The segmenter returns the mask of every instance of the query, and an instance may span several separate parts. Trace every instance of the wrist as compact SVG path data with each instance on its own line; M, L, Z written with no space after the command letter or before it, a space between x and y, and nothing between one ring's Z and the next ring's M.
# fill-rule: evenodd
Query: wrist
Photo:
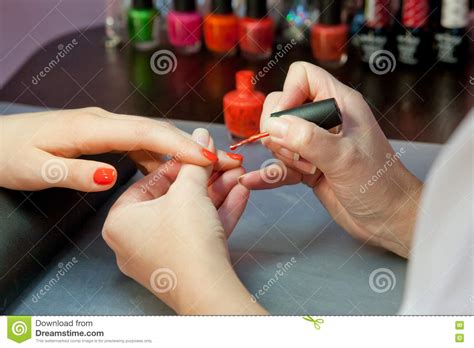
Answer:
M384 248L393 252L405 258L408 258L411 250L411 246L415 228L422 191L423 183L414 176L410 172L406 171L403 175L402 179L396 181L397 189L397 194L391 205L390 215L386 216L385 221L382 225L383 233L380 234L379 244Z
M189 284L181 287L180 291L177 296L175 310L178 314L185 315L264 315L268 314L255 300L241 282L231 265L229 261L220 267L218 272L214 269L202 273L198 275L194 275L195 278L193 286Z

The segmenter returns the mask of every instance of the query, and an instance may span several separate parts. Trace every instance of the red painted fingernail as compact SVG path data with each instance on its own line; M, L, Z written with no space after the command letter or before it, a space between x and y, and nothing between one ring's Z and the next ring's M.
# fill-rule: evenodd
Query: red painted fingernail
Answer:
M99 185L108 185L114 182L116 177L116 173L115 169L109 168L98 168L95 172L93 178L94 182Z
M202 153L204 156L205 157L213 163L216 163L218 161L218 157L212 152L204 148L202 149Z
M242 162L244 158L242 155L233 153L226 153L227 156L232 159L235 160Z

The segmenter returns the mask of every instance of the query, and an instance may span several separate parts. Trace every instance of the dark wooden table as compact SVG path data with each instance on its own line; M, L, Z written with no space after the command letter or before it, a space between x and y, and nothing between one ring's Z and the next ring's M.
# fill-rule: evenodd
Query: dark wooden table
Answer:
M238 69L249 68L259 72L267 62L249 62L238 56L224 58L215 56L204 50L200 53L192 56L177 56L177 69L165 75L158 75L151 70L150 59L153 52L146 53L134 51L129 44L121 48L106 49L104 45L104 30L94 29L81 34L75 33L56 40L37 52L12 78L0 93L0 100L57 108L77 108L89 106L98 106L114 112L121 113L209 122L223 122L222 97L228 91L234 88L234 74ZM472 61L463 66L453 67L437 64L415 69L398 64L393 72L380 76L373 73L352 54L344 67L330 71L340 80L357 89L366 97L388 138L444 143L472 106L474 90L474 70ZM281 89L289 65L296 60L314 61L308 48L296 46L258 82L257 87L265 93ZM33 78L54 60L59 49L71 43L74 38L77 44L39 81L33 82Z

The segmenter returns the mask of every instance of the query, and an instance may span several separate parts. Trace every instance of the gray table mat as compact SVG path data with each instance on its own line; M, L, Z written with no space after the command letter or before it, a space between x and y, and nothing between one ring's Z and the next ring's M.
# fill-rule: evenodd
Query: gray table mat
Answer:
M247 209L229 241L229 246L236 271L251 293L265 292L259 298L260 303L271 313L277 315L301 315L309 313L324 315L387 315L396 313L402 300L407 262L386 251L360 243L352 238L334 222L308 188L304 184L272 190L252 192ZM69 247L59 251L55 260L32 283L9 308L7 314L46 315L149 315L172 314L171 310L145 289L120 273L117 268L114 255L101 238L101 228L107 213L116 196L82 227L82 231ZM418 178L424 179L441 146L432 144L390 141L395 150L405 149L401 160ZM199 127L208 128L218 147L225 149L232 141L223 125L207 124L197 122L175 121L176 125L186 131ZM246 157L244 165L247 170L259 168L263 162L271 157L268 151L256 143L244 148L241 153ZM387 268L393 272L392 287L385 292L375 291L371 288L369 278L371 273L380 268ZM0 113L17 113L43 110L37 107L0 103ZM282 269L287 262L293 264L275 281L275 272ZM65 265L69 263L71 267L65 272ZM141 175L137 174L131 181L137 180Z

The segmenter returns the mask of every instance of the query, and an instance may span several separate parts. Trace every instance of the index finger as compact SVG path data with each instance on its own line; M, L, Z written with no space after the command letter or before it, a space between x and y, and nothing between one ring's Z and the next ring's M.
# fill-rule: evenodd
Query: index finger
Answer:
M284 85L283 91L278 104L273 111L280 111L298 106L308 101L316 101L331 98L335 98L339 105L343 105L344 96L352 90L349 87L340 82L333 76L322 68L306 62L294 62L290 67Z
M106 112L99 116L91 113L76 116L72 121L76 131L74 141L69 149L74 155L103 153L114 151L122 151L127 152L141 150L145 150L160 154L172 156L181 162L191 163L201 166L207 166L216 162L214 158L207 157L204 148L185 135L182 131L170 124L136 116L115 117L115 115ZM48 151L55 151L55 145L49 145L47 141L42 149Z

